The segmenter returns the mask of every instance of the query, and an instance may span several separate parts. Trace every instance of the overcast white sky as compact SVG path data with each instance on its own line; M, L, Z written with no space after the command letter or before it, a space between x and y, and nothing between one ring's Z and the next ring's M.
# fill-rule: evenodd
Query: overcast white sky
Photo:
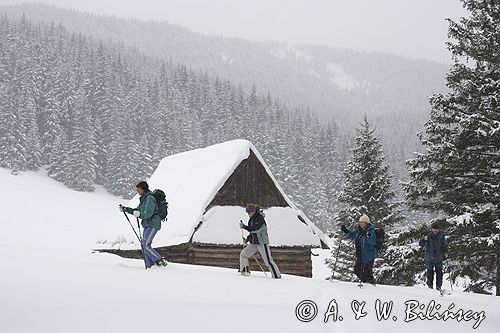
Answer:
M31 0L0 0L0 4L14 4L28 2L42 2L68 8L73 8L103 14L166 21L182 25L194 31L243 38L253 40L272 40L303 44L324 44L342 48L370 51L379 51L445 62L449 62L451 58L445 47L447 36L447 25L445 18L455 19L466 14L459 0L218 0Z

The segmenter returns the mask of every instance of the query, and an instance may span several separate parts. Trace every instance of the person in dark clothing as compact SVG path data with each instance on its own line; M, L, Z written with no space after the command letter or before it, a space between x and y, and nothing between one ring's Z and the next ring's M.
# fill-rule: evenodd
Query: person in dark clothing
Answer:
M448 259L448 245L444 234L440 229L438 223L433 223L431 226L431 231L424 235L422 239L420 239L419 244L425 251L425 260L424 258L427 278L426 282L429 288L433 289L434 275L434 271L436 275L436 289L441 291L443 276L443 259Z
M271 255L269 244L269 239L267 231L267 226L264 218L264 214L261 210L260 207L254 204L247 204L246 211L249 217L248 225L243 224L243 222L240 222L240 228L248 231L249 235L246 239L246 245L240 254L240 265L239 272L242 274L249 274L249 267L248 258L251 257L258 251L271 274L273 278L282 278L278 267L275 263Z
M371 224L367 215L362 215L359 220L359 225L356 227L350 230L344 225L342 225L341 229L347 236L347 237L355 242L356 252L356 262L354 268L354 272L361 282L367 282L373 284L375 284L373 273L373 267L374 261L377 256L376 241L376 235L374 226Z

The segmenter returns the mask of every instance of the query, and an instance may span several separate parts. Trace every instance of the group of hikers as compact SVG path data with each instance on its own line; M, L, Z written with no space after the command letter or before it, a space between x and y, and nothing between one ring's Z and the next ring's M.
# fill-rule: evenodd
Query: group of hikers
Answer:
M151 245L156 234L161 228L161 221L156 200L145 181L142 181L136 185L136 191L139 196L139 205L135 208L119 206L120 212L131 214L142 221L143 233L141 241L141 246L144 257L146 268L150 268L154 266L167 266L167 262ZM241 229L248 231L249 235L244 239L243 249L240 253L240 259L239 272L244 275L250 275L248 260L258 251L272 276L277 279L281 278L280 270L272 258L269 243L269 238L264 213L258 205L250 203L245 207L249 218L247 225L240 221L239 225ZM349 230L344 224L341 229L350 240L354 241L356 250L356 259L354 267L354 272L361 282L375 284L373 273L373 264L378 255L377 244L377 237L374 226L367 215L363 214L358 221L358 225ZM430 231L420 239L419 244L425 251L426 284L430 288L434 288L434 273L436 276L436 289L441 290L443 278L443 260L448 258L448 247L446 239L438 224L433 222Z
M358 220L359 225L349 230L344 224L341 228L348 238L355 242L356 254L356 261L354 267L354 272L360 281L368 283L375 284L375 280L373 274L373 264L378 255L376 246L377 238L376 240L375 226L371 224L368 216L364 214ZM434 289L434 273L436 277L435 286L437 290L442 291L443 275L443 260L448 258L448 245L444 234L437 223L431 223L431 230L422 237L419 242L419 246L425 250L425 256L424 261L426 272L426 283L429 288Z

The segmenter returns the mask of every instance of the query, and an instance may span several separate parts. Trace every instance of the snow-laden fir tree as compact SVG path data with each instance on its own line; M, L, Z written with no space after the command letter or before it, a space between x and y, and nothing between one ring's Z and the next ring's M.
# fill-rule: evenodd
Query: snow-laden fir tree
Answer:
M47 174L55 180L63 182L68 175L67 169L67 165L69 160L69 145L67 136L64 130L61 130L55 140L53 144L53 148L54 154L51 155L47 165Z
M84 96L80 92L75 101L76 110L74 117L75 124L73 136L69 144L69 148L68 152L69 158L66 168L67 174L63 182L70 188L80 191L93 191L96 178L96 172L97 168L96 161L96 147L93 129L94 127L91 116L86 110L85 106L86 104Z
M0 93L0 167L12 169L12 173L15 174L26 169L26 153L25 155L26 143L25 110L22 105L23 101L18 87L11 87L11 89L5 89L5 91ZM0 89L3 87L0 84Z
M477 292L490 292L496 286L496 296L500 295L500 28L500 2L489 0L480 1L462 0L466 9L470 11L470 16L455 22L450 20L449 35L452 41L447 44L455 62L446 77L450 91L446 94L435 94L430 100L432 108L425 130L420 139L426 150L408 162L411 179L406 186L408 202L413 208L445 213L451 225L448 230L451 259L448 268L452 279L465 278L466 290Z
M352 158L344 172L345 181L343 189L338 198L343 207L336 217L338 226L345 225L349 228L356 226L361 215L367 214L372 224L386 229L400 221L399 203L392 202L395 196L391 189L389 165L385 164L385 159L379 138L375 135L374 130L365 115L357 131L356 142ZM345 240L345 235L339 230L335 236L338 247L332 250L332 258L327 261L332 270L334 278L351 281L355 279L352 269L355 259L355 250L353 242ZM374 269L380 269L380 265Z
M41 157L41 149L39 136L38 125L36 120L36 116L33 112L29 120L28 127L27 140L27 146L25 150L26 154L26 163L27 169L37 171L42 166Z

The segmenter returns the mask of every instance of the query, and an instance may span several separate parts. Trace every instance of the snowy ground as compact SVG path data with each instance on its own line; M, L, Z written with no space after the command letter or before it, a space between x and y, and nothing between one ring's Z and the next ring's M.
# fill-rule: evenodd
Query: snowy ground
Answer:
M273 280L256 273L249 278L236 274L236 270L173 264L164 269L145 270L142 261L123 259L112 255L90 253L102 224L115 213L117 204L122 201L100 189L95 193L82 193L73 191L39 173L25 173L13 177L5 169L0 169L1 194L0 245L0 332L197 332L356 332L362 329L377 332L423 332L430 329L459 332L471 332L476 319L458 322L452 319L445 321L419 319L405 323L405 302L413 300L427 306L433 300L442 306L437 313L442 313L453 303L452 311L471 310L476 314L483 311L486 317L475 331L482 332L497 332L500 327L500 298L456 292L442 298L434 291L420 287L408 288L371 285L361 289L354 284L325 281L326 269L316 266L322 262L321 257L315 257L315 279L286 276L281 280ZM312 300L318 305L317 317L310 322L300 322L296 316L296 307L302 300ZM378 321L375 314L376 299L386 302L394 301L392 313L388 320ZM332 299L336 301L342 321L333 322L331 316L325 324L324 315ZM351 306L354 300L365 303L366 316L356 321ZM88 215L94 217L89 223Z

